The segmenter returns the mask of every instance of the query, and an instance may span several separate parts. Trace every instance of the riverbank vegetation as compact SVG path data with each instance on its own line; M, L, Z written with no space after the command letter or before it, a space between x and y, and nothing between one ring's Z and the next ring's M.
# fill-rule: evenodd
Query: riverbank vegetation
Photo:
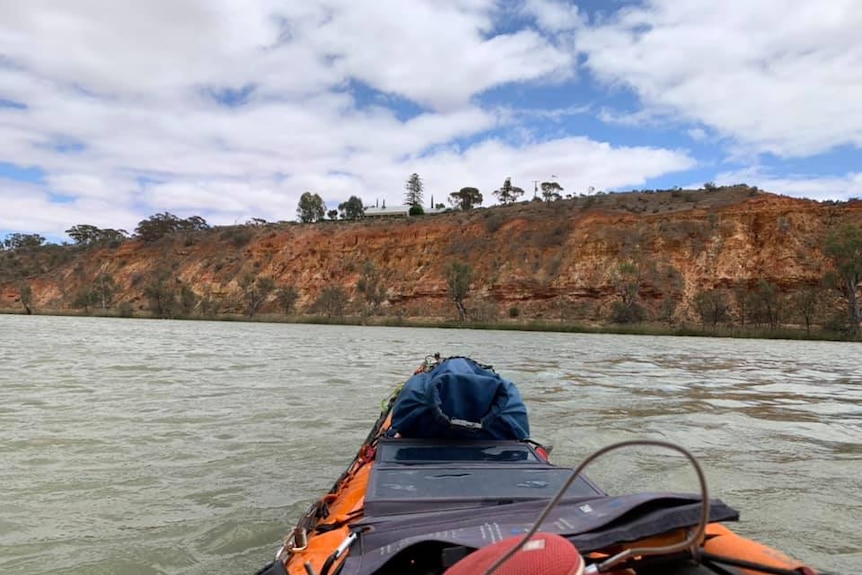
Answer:
M256 218L238 226L212 227L199 216L181 218L165 212L140 222L131 238L124 231L79 224L66 231L75 244L46 244L38 234L9 234L0 253L0 312L151 318L260 321L616 333L831 339L859 339L862 268L862 213L857 206L824 204L772 196L752 188L652 191L564 199L550 184L536 200L397 220L363 220L359 215L339 221L271 224ZM420 180L406 190L416 198Z

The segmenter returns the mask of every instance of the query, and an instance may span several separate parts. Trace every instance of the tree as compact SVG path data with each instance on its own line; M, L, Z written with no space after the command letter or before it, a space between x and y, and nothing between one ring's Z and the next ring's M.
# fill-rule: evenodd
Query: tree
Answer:
M819 286L806 286L797 291L792 300L794 306L805 326L807 335L810 334L812 324L819 311L822 294Z
M854 335L858 334L862 316L858 294L859 285L862 280L862 227L845 225L830 233L825 244L824 253L832 260L835 270L830 277L830 283L836 287L846 301L850 333Z
M194 291L187 285L182 285L179 290L176 306L178 311L178 315L185 317L190 316L197 307L199 303L200 299Z
M246 273L239 281L239 285L243 292L243 299L245 303L245 313L250 319L258 312L275 286L274 281L271 277L258 277L251 273Z
M564 191L564 188L560 186L560 184L554 181L549 182L543 182L539 185L542 191L542 198L549 203L558 200L562 198L560 192Z
M474 207L482 204L483 200L483 197L480 191L474 187L462 187L459 191L451 193L449 196L449 201L452 206L464 211L470 210Z
M88 287L80 290L73 297L71 304L73 308L79 309L83 309L85 313L89 313L89 308L95 304L95 294L93 290Z
M659 309L659 318L669 326L674 322L675 315L683 294L684 286L684 279L678 270L669 263L665 263L656 275L656 283L661 289L662 297Z
M337 209L332 209L327 211L327 215L331 221L336 221L338 218L339 213Z
M39 234L31 234L13 233L7 235L3 243L4 247L11 250L37 248L41 246L47 240Z
M405 194L405 204L411 206L421 205L423 200L423 183L420 177L417 173L413 173L408 179L405 184L406 193Z
M693 306L700 317L704 325L711 324L713 328L717 327L718 323L725 321L728 315L728 307L724 293L716 290L698 292L693 299Z
M215 317L219 311L219 303L213 295L211 289L208 289L206 294L200 298L197 304L198 312L204 317Z
M100 273L91 289L93 296L93 303L99 304L102 309L104 310L113 305L115 296L120 289L113 277L106 273Z
M168 319L188 316L196 309L201 300L195 292L187 285L183 285L180 279L173 276L169 270L162 269L155 272L152 276L150 282L144 289L144 296L148 299L151 313L157 318Z
M643 320L644 314L643 308L636 302L642 280L641 271L638 265L632 261L618 263L618 265L612 276L612 282L619 298L614 304L612 312L612 320L616 323L637 323Z
M778 288L775 284L761 278L758 283L757 289L751 294L749 314L756 323L769 325L770 329L775 329L781 322L780 312L782 308Z
M172 319L177 311L176 291L171 285L171 279L168 273L164 271L155 272L150 282L144 289L144 295L149 301L150 310L155 317L166 319Z
M79 291L75 296L72 302L72 306L76 308L82 308L87 314L90 307L99 306L103 310L113 306L115 297L119 290L119 286L111 275L106 273L100 273L93 284L86 287Z
M299 292L293 285L287 285L289 286L284 286L278 289L275 294L276 301L284 313L284 314L289 315L292 311L299 297Z
M98 240L100 230L96 226L83 224L74 226L69 229L65 230L65 232L76 244L83 245L94 243Z
M340 286L329 286L324 288L320 295L312 307L315 312L323 314L330 318L343 316L344 309L348 303L349 299L345 291Z
M467 262L452 261L445 267L444 272L450 297L455 304L458 311L460 321L465 321L467 314L464 301L469 291L473 273L472 267Z
M117 245L128 238L128 232L122 229L117 230L110 228L99 230L99 236L97 240L98 243L116 243Z
M153 242L167 235L178 232L189 232L206 230L210 228L206 221L200 216L192 216L186 219L182 219L168 212L155 214L140 222L135 230L136 236L146 242ZM116 232L114 229L109 231Z
M518 198L524 194L524 190L518 187L512 185L510 177L507 177L500 189L493 192L493 196L494 194L502 204L507 204L514 203Z
M297 212L299 220L303 223L310 223L319 221L323 219L325 214L325 206L323 200L317 193L306 192L301 195L298 205Z
M27 315L31 315L32 313L33 295L31 286L28 284L21 284L19 288L20 301L25 310Z
M178 222L178 231L188 232L189 231L202 231L210 229L210 227L203 217L195 215L185 219L180 219Z
M369 306L372 313L375 312L380 305L386 298L386 289L382 281L379 273L372 261L369 260L364 263L362 272L356 286L358 291L364 295L366 301Z
M176 231L178 218L169 212L165 212L160 214L154 214L147 219L139 222L135 229L135 235L146 242L153 242L170 233Z
M733 297L736 303L740 326L744 328L750 312L753 301L753 299L747 285L744 283L739 283L733 289Z
M364 207L362 202L357 196L351 196L348 200L339 204L338 209L341 214L341 218L348 221L358 220L364 217Z

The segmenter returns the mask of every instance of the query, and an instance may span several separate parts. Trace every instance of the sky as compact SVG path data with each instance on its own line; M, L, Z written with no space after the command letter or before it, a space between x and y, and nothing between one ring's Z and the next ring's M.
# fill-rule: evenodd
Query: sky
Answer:
M295 220L298 199L304 191L317 192L331 209L355 194L366 204L402 204L406 179L415 171L424 181L425 202L445 203L450 193L468 185L481 189L487 206L507 176L531 197L537 182L556 180L568 194L743 183L785 195L820 200L844 200L862 195L862 4L857 0L656 0L636 2L613 0L81 0L0 1L0 233L38 233L55 242L69 241L64 231L80 223L133 232L138 223L156 213L203 217L210 225L230 225L258 218L268 221Z

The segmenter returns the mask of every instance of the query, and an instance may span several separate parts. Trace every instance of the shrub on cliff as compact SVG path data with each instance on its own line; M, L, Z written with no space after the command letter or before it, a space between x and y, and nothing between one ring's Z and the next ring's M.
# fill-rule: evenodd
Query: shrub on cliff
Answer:
M626 304L618 301L613 304L611 316L611 322L621 324L630 324L639 323L643 321L645 317L645 312L642 306L635 303Z
M299 292L292 284L278 288L275 295L276 301L284 314L290 314L293 310L297 300L299 299Z

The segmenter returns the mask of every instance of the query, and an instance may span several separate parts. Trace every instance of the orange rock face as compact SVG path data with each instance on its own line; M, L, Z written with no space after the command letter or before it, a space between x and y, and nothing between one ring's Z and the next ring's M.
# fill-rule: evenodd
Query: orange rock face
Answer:
M5 266L0 281L0 309L21 309L20 286L26 282L32 292L32 308L44 312L73 309L77 295L94 286L100 276L111 276L118 288L112 306L123 304L135 311L150 309L147 289L158 278L173 289L185 288L212 305L216 313L242 313L244 306L243 280L248 276L272 278L276 287L292 286L299 292L295 313L305 313L326 287L339 286L348 296L347 314L370 313L370 305L356 285L369 266L377 272L387 295L373 313L406 317L453 318L457 313L449 295L445 270L453 260L468 263L473 273L465 305L479 320L506 317L591 320L603 317L628 286L634 286L636 300L653 320L666 312L682 319L691 316L691 301L696 293L711 289L754 288L761 279L771 282L785 295L820 281L832 266L821 250L826 236L835 226L846 223L862 226L862 202L826 204L763 193L744 187L719 190L616 194L562 200L549 204L535 202L413 218L357 222L287 223L223 228L166 237L151 243L131 239L116 247L56 247L57 255L19 254L18 268ZM272 291L258 312L280 313Z

